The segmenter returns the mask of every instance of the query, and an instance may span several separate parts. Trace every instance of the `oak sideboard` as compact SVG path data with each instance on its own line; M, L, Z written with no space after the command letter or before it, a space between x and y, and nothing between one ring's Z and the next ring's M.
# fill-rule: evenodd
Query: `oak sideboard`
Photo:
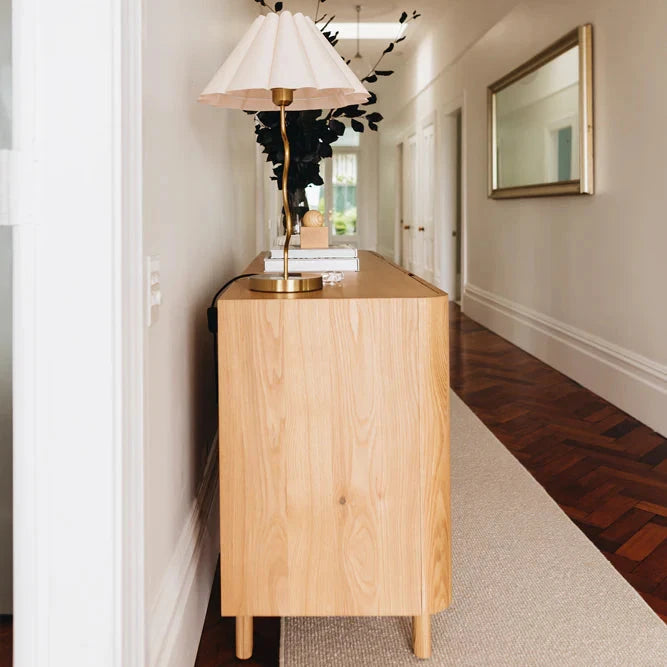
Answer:
M451 536L450 523L448 295L371 252L360 252L360 272L346 273L343 284L301 295L275 295L250 291L244 279L232 285L218 300L218 323L220 451L221 615L236 617L237 656L242 659L251 657L253 616L412 616L415 655L430 657L430 615L445 609L451 601ZM261 272L263 256L259 256L247 270Z

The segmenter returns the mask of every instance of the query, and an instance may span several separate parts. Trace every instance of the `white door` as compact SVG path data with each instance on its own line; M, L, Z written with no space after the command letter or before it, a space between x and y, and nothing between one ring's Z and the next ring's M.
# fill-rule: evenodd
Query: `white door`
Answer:
M418 244L420 251L419 264L414 271L429 282L434 282L434 257L435 245L434 240L436 221L436 207L435 188L437 175L436 154L435 146L436 138L435 121L425 124L421 130L420 155L420 179L421 191L420 195L421 205L419 224L417 228Z
M443 150L440 182L442 207L442 234L439 240L440 257L439 261L441 274L439 284L442 289L448 293L453 300L459 297L457 286L457 223L459 207L459 176L458 127L457 114L444 116L442 131L442 140Z
M404 146L403 175L403 218L402 239L402 264L405 269L412 270L415 264L415 248L414 237L417 225L417 210L418 198L416 190L417 182L417 133L409 137Z

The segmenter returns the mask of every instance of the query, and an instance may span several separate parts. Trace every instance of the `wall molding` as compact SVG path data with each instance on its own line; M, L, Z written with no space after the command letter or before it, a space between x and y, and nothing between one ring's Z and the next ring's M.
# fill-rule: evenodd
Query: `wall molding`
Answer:
M663 409L667 398L667 366L551 317L469 283L465 285L463 307L465 313L518 346L567 375L662 434L667 434L667 412Z
M152 667L168 667L194 663L219 553L219 535L218 514L215 510L218 486L218 437L216 436L208 454L203 476L197 495L193 503L155 600L151 607L148 622L148 664Z
M121 120L114 133L120 149L115 157L115 185L119 191L120 221L114 242L120 268L115 298L116 316L119 323L116 345L120 362L116 377L116 395L121 445L115 452L115 495L120 514L120 524L116 538L118 602L117 625L120 636L120 663L125 667L144 667L146 658L145 557L145 493L144 368L145 330L143 240L143 144L142 125L143 107L142 62L143 4L127 0L118 0L116 6L120 28L114 35L115 56L118 62L118 87L113 98Z

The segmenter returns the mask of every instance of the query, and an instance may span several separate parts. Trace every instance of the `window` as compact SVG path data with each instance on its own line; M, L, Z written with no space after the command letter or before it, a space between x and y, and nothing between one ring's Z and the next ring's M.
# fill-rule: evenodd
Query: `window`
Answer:
M324 162L322 175L325 182L323 186L309 186L306 191L309 207L320 211L325 217L330 228L333 243L354 241L358 234L357 208L358 204L358 168L359 134L348 128L345 133L333 146L333 158Z
M337 236L347 236L356 235L357 231L357 167L358 157L356 153L342 152L335 152L333 158L332 182L333 198L332 233Z

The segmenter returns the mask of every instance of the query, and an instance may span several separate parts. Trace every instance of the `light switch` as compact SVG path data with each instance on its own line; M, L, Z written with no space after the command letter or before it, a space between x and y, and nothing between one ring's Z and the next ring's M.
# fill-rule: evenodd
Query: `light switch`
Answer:
M159 307L162 302L162 295L160 281L160 255L146 256L145 269L146 298L145 296L147 325L149 327L159 319Z

